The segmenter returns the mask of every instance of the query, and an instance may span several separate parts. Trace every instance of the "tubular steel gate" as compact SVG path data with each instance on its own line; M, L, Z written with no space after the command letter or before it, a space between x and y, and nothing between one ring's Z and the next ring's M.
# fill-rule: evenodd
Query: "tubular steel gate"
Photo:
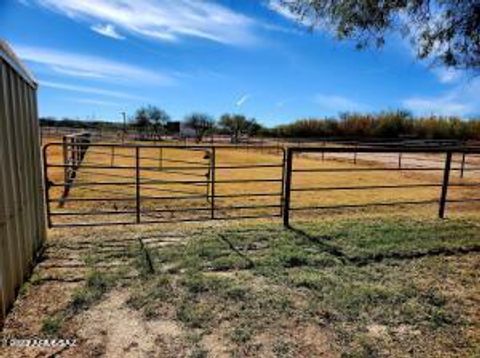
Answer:
M438 204L438 216L443 219L447 203L469 203L469 210L480 210L480 196L477 189L480 185L480 157L467 166L465 159L480 155L480 148L422 148L360 147L352 148L330 147L293 147L289 148L242 146L196 146L109 144L92 144L87 141L63 142L46 144L43 150L48 226L55 227L112 225L273 217L283 217L284 225L289 226L291 213L357 209L362 208ZM71 162L72 150L81 153L81 161ZM393 164L380 160L382 155L393 155ZM406 158L415 155L418 164L408 165ZM403 158L405 162L399 166L395 156ZM466 171L479 173L463 178ZM354 153L353 163L348 159Z
M334 147L294 147L288 148L286 161L285 189L283 215L284 226L290 226L290 212L363 208L370 207L379 207L438 204L438 217L444 219L447 203L480 203L480 197L479 192L470 192L465 195L455 199L449 199L447 195L450 189L457 188L480 188L480 181L464 181L466 155L472 156L480 154L480 148L415 148L403 147L399 148L385 147L381 148L363 147L350 148ZM350 173L374 173L372 172L383 173L386 181L388 173L429 173L428 175L424 175L421 182L409 182L398 184L394 183L388 184L369 183L362 185L330 185L325 186L311 185L296 185L296 176L304 174L316 175L341 174L340 178L329 182L342 182L341 176ZM345 202L339 204L337 197L327 205L309 202L310 205L296 205L291 195L307 193L311 197L313 193L362 192L368 192L367 197L370 199L377 195L379 191L393 190L398 194L399 189L411 192L417 189L422 189L413 195L423 196L414 200L387 200L356 203ZM357 155L361 153L369 153L378 156L382 154L393 154L401 156L408 154L431 154L444 156L443 167L427 165L405 167L401 165L385 166L380 162L373 165L365 165L357 167ZM354 153L353 166L339 165L331 168L319 167L296 167L294 156L303 154L318 155L324 160L327 153L331 155L346 153ZM460 172L459 177L463 182L453 182L451 176L454 171ZM454 154L461 157L458 168L452 166ZM348 181L363 182L368 181L363 177L355 178L350 176ZM480 166L467 168L470 172L480 171ZM432 192L424 193L426 188L437 189L438 193ZM427 178L430 182L423 182ZM392 198L390 193L387 199ZM435 178L436 173L440 179ZM377 175L373 180L378 180Z
M235 219L273 217L282 217L285 149L261 147L262 151L276 151L275 161L258 161L252 153L256 147L238 148L227 146L202 146L95 144L64 141L46 144L43 149L44 171L46 187L47 219L49 227L89 226ZM229 158L233 152L246 151L241 154L253 160L231 162ZM69 161L71 151L82 152L82 163Z

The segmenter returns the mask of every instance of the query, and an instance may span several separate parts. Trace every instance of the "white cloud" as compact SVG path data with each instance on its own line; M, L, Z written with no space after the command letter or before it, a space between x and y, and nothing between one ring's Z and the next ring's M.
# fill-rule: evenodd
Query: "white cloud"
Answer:
M116 31L115 27L111 24L102 25L98 24L99 25L95 25L91 26L91 30L95 32L104 36L119 40L123 40L126 38L125 37L121 35Z
M71 101L83 104L88 104L100 106L115 107L121 107L124 105L123 104L115 102L86 98L72 98Z
M282 5L280 1L278 0L271 0L267 3L267 7L273 11L277 12L277 13L286 18L293 21L298 21L298 16L290 11L286 6Z
M314 96L314 101L324 109L327 110L340 112L345 111L358 111L367 110L368 106L364 104L350 99L342 96L334 95L318 94Z
M296 28L292 27L285 27L269 23L262 23L260 26L266 30L276 32L292 35L303 35L307 33L306 31L302 31Z
M418 114L423 115L464 115L470 112L473 109L467 104L461 103L449 98L448 97L434 97L430 98L416 97L412 97L407 99L403 101L403 105L408 109Z
M40 87L46 87L63 90L76 92L93 94L123 99L144 99L144 98L136 96L131 95L127 93L118 91L107 90L95 87L85 86L73 85L62 83L46 81L40 81Z
M464 78L464 72L462 71L451 68L440 67L438 68L433 69L433 71L436 76L441 83L452 83L456 82L462 78L463 76Z
M209 1L187 0L137 0L133 1L123 0L35 0L44 7L67 16L73 19L96 23L100 22L112 24L126 32L165 41L175 41L182 37L196 37L226 44L242 45L251 43L255 41L253 33L254 21L248 17L233 11L221 5Z
M284 4L279 0L270 0L265 4L271 11L275 12L286 19L306 27L311 27L314 23L311 17L307 16L303 16L301 17L297 14L293 13L288 7L288 1L282 0ZM314 24L318 27L322 27L324 31L327 30L325 27L318 23Z
M248 94L246 94L242 96L236 101L235 105L238 107L241 107L246 101L250 99L251 96Z
M78 77L84 77L118 81L136 81L140 83L154 83L158 85L169 85L173 83L173 79L167 75L155 71L94 56L73 53L54 50L47 48L24 46L14 46L21 59L46 66L53 71L61 74Z
M407 98L402 101L403 106L417 114L424 115L449 115L466 116L480 113L480 105L479 101L480 97L480 78L475 78L473 79L467 79L441 95L428 97L418 96Z

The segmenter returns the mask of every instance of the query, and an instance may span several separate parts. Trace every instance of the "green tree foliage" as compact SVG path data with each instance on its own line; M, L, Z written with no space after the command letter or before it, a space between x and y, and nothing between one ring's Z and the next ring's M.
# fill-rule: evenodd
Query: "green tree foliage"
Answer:
M476 0L438 0L434 1L424 0L393 0L389 1L371 0L273 0L272 3L282 6L296 16L301 21L309 25L313 28L317 27L333 31L339 39L353 39L359 49L373 44L378 47L382 47L389 32L398 32L404 37L408 38L415 48L419 58L430 58L439 63L456 68L472 69L476 72L480 71L480 2Z
M197 142L201 142L204 136L209 132L213 130L215 125L215 121L212 117L207 114L201 113L193 113L185 117L184 122L186 126L194 130Z
M225 114L220 117L219 125L222 130L230 134L232 143L238 143L241 137L245 135L253 135L257 133L262 127L257 122L254 118L248 119L244 115L236 114Z

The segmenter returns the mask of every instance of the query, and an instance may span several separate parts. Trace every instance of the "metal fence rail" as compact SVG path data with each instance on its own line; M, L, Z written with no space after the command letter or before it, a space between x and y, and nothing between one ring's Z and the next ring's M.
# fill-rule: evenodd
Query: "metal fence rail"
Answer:
M344 209L389 206L439 204L438 214L440 218L444 218L447 202L455 203L478 202L480 198L459 199L451 200L447 199L448 189L452 187L480 187L480 182L470 183L450 183L450 172L459 170L463 179L465 168L465 155L480 154L480 148L458 148L404 147L400 148L388 147L359 147L355 148L329 147L288 147L286 161L285 194L283 213L283 220L285 227L290 225L290 213L297 211ZM294 168L295 154L308 153L320 153L324 159L324 153L395 153L436 154L445 155L443 166L435 167L419 167L415 168L395 167L360 167L336 168ZM371 171L426 172L442 172L442 180L438 183L433 183L374 185L311 187L293 187L293 173L328 173L351 172L373 172ZM299 192L351 191L423 188L440 187L439 197L426 200L419 200L376 202L370 202L358 204L347 203L334 205L324 205L292 206L292 193ZM452 168L452 154L462 154L462 162L460 168ZM470 167L469 170L480 170L480 167Z
M64 169L64 181L63 188L64 186L62 197L58 200L62 207L69 194L70 189L76 177L77 171L82 163L87 151L89 147L88 145L91 140L91 134L88 132L82 132L63 136L63 144L62 149Z
M48 143L43 149L45 182L46 186L47 220L49 227L86 226L214 220L220 220L265 217L277 217L281 216L283 197L283 174L285 153L278 162L262 162L253 164L237 163L216 163L218 149L232 150L231 146L200 146L109 144L79 143L79 147L88 146L87 155L78 168L75 162L52 160L52 153L65 143ZM279 185L275 192L261 189L237 193L225 193L218 187L230 185ZM77 172L75 181L53 180L59 172L72 168ZM198 160L185 160L169 155L168 151L194 153ZM228 200L242 200L248 198L271 198L270 202L238 203L229 203ZM71 195L65 198L56 191L67 186L72 193L81 192L82 196ZM267 177L258 177L256 170L277 170L278 174ZM231 178L222 172L248 173L247 177ZM116 216L128 218L128 220L112 221L107 218ZM98 220L78 221L79 217L91 218L96 216ZM183 216L166 219L167 214L183 214ZM114 209L104 209L109 202L114 204ZM152 156L158 150L159 156ZM54 207L54 203L59 203L58 208ZM121 158L124 162L118 163Z
M438 216L444 218L447 203L474 203L480 201L474 197L455 199L448 199L448 188L474 188L480 186L479 182L457 178L460 182L452 182L450 173L454 171L474 171L480 169L474 166L465 167L464 158L461 165L452 166L452 155L470 156L480 154L480 148L378 147L293 147L280 150L280 157L270 153L261 160L254 163L242 162L219 162L219 151L253 151L253 147L153 145L79 143L79 147L88 146L84 160L80 163L50 160L49 150L54 150L65 143L50 143L43 147L48 226L85 226L215 220L269 217L283 217L284 225L289 225L291 213L307 211L412 205L438 204ZM410 167L367 165L360 162L353 166L341 165L333 167L312 165L305 167L295 167L297 159L301 154L320 153L323 159L325 153L354 153L402 153L406 155L438 155L432 166ZM295 178L302 175L323 175L348 173L365 174L376 172L420 173L424 175L435 173L441 176L438 181L432 179L419 183L370 183L359 185L330 183L318 185L311 181L306 185L300 185ZM362 203L350 202L330 204L319 202L314 204L297 202L291 198L293 194L311 193L312 197L317 194L373 192L377 193L398 190L414 190L423 188L440 190L435 197L412 199L397 197L393 194L385 200L370 201ZM57 174L74 167L77 174L75 182L62 181ZM74 194L65 199L65 209L62 204L61 190L66 184ZM253 152L245 152L245 158ZM224 189L234 186L234 190ZM313 162L322 164L323 160Z

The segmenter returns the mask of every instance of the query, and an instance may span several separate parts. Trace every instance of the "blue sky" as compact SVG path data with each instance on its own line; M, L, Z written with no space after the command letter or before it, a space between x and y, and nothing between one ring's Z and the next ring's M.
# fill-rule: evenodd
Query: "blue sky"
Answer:
M430 66L417 60L407 42L393 36L383 50L356 51L352 43L336 41L329 33L318 30L312 33L292 19L289 13L279 8L275 0L234 0L214 1L186 0L1 0L0 5L0 37L7 40L32 71L40 83L39 96L40 115L67 116L81 119L120 120L120 112L124 111L131 115L141 105L152 104L163 108L175 119L182 119L184 115L194 111L202 111L218 116L226 112L239 112L253 117L270 126L305 117L332 116L344 111L374 112L399 108L411 110L415 114L461 115L467 118L480 115L480 80L463 73Z

